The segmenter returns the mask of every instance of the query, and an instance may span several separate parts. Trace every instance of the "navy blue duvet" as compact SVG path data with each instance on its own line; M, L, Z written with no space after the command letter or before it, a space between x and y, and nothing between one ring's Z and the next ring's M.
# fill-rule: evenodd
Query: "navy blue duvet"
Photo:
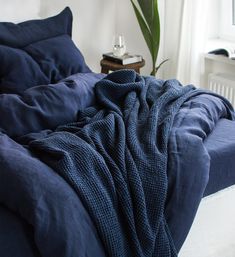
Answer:
M77 111L95 103L92 87L103 76L92 74L85 74L67 80L59 84L58 88L52 85L47 88L42 86L29 89L20 97L16 95L0 95L0 110L2 114L0 122L1 133L0 138L0 205L0 217L6 220L11 216L10 220L19 225L14 226L22 244L18 244L19 250L13 256L21 256L20 252L25 250L24 256L94 256L98 257L107 256L107 252L91 216L87 211L79 196L69 184L51 168L39 159L37 153L29 150L29 145L31 141L31 150L34 143L54 134L52 132L57 126L76 121ZM225 100L212 95L196 92L191 98L187 98L177 113L173 122L171 132L169 136L167 177L168 191L165 206L165 216L176 250L180 249L191 225L199 203L203 195L208 182L210 166L210 157L204 143L206 139L221 118L232 118L233 114L229 103ZM0 238L0 247L4 252L5 257L12 256L12 247L5 244L4 237L1 233ZM79 97L80 86L86 89L83 97ZM163 81L150 81L159 85L164 85ZM177 85L177 81L170 81L169 84ZM12 234L6 233L7 238L13 238ZM123 84L136 82L127 80ZM42 150L39 155L44 159ZM4 223L0 222L0 226L4 227ZM125 76L120 72L118 76ZM80 103L89 96L85 102ZM13 241L17 244L15 237Z

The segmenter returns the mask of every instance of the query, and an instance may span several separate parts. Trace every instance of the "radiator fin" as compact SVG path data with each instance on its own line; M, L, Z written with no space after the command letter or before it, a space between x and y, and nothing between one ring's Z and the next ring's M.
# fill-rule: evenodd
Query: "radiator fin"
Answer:
M233 75L217 73L210 73L208 79L209 90L221 95L228 99L232 104L235 108L235 76Z

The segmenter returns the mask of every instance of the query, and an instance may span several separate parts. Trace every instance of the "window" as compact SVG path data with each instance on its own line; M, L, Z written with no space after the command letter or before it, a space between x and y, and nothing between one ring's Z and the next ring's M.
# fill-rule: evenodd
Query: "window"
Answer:
M233 25L235 25L235 0L231 0L233 1L232 6L232 13Z
M230 40L235 41L235 0L220 0L220 20L219 33L219 37L226 40Z

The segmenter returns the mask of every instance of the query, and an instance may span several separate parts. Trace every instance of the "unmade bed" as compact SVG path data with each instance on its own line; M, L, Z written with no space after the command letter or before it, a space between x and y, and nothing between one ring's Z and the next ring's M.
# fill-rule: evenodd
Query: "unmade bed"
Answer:
M235 209L232 203L235 198L234 176L235 164L234 152L235 148L234 123L235 122L223 119L218 122L216 127L205 142L205 145L211 158L210 174L208 183L194 221L192 227L179 255L183 257L190 256L217 257L222 256L231 257L235 254L234 231L235 224L233 218L235 214Z
M58 15L44 20L33 20L18 24L0 23L0 186L0 255L5 257L68 256L102 257L106 256L135 257L159 256L163 257L176 256L204 257L217 256L230 257L235 250L232 240L234 223L229 223L230 215L225 220L221 209L217 216L223 228L215 230L208 225L208 234L203 230L218 204L224 205L225 213L228 207L228 199L234 199L234 193L224 197L235 183L235 130L234 112L230 103L222 97L211 92L197 89L193 85L183 86L176 80L162 80L151 77L143 77L132 70L118 71L108 75L94 73L87 65L82 54L71 40L72 16L71 9L67 8ZM192 247L200 246L201 232L204 237L205 249L196 250ZM220 234L227 235L222 243ZM210 240L212 233L219 234Z

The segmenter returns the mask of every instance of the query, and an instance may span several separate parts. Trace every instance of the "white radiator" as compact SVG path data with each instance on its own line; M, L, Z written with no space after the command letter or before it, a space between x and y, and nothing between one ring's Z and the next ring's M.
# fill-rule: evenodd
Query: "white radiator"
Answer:
M209 90L221 95L228 99L232 104L235 108L235 75L224 74L220 73L211 73L210 75L209 73L208 80Z

